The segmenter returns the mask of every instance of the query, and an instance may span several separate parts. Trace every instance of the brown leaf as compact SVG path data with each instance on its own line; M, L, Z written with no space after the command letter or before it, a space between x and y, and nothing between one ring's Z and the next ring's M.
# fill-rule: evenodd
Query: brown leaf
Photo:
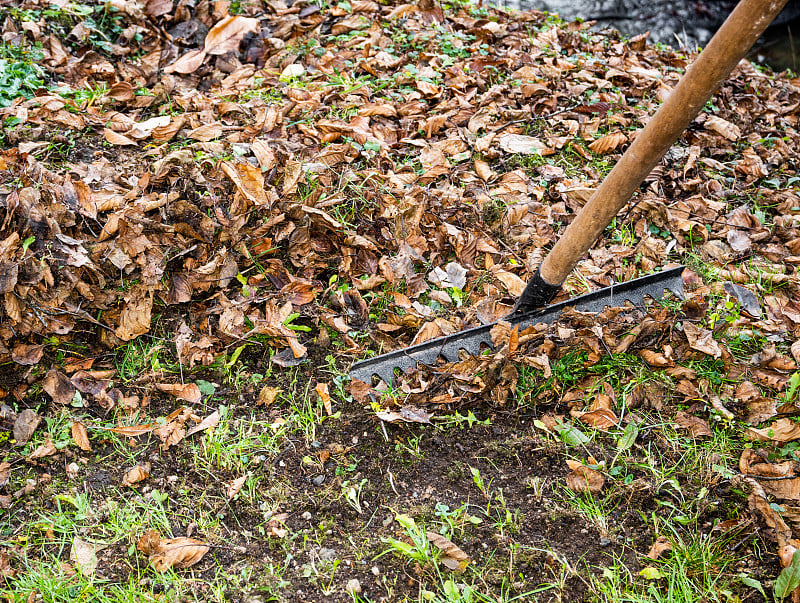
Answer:
M284 391L281 389L270 386L266 386L261 389L258 399L257 405L263 405L267 406L272 405L275 401Z
M181 407L169 415L165 423L153 429L153 433L162 440L161 449L165 451L183 440L186 435L185 423L192 414L191 410L183 407Z
M791 351L792 355L796 362L800 363L800 340L796 340L798 341L793 342L791 346Z
M246 474L232 481L229 485L226 492L226 496L228 500L232 500L239 492L242 488L248 477L247 473Z
M187 431L186 435L187 437L199 432L215 427L219 423L220 419L220 414L219 410L215 410L215 411L202 420L202 421Z
M592 151L599 154L605 154L614 150L628 140L625 134L619 131L614 131L596 140L587 146Z
M588 492L592 494L599 494L602 490L605 480L604 476L599 472L592 469L576 461L567 461L568 466L573 470L566 478L566 483L567 487L575 492Z
M113 84L107 93L108 97L121 102L133 100L135 93L133 87L129 82L122 81Z
M55 455L58 451L56 447L51 440L48 433L45 437L45 442L34 450L28 458L29 460L33 460L44 457L49 456Z
M501 281L511 295L515 297L519 297L524 289L526 284L520 277L513 273L503 270L496 270L493 275Z
M138 142L126 136L108 128L104 128L104 139L109 143L116 146L126 146L131 145L135 146L138 145Z
M687 429L693 438L708 437L712 436L713 434L707 421L698 417L689 414L683 411L679 411L675 417L675 425L680 428Z
M122 485L124 486L131 487L149 477L151 469L151 462L147 462L143 464L135 466L127 471L122 478Z
M322 402L326 412L329 416L333 414L332 409L331 401L328 384L323 382L321 382L316 384L315 390Z
M158 390L174 396L178 399L182 399L187 401L192 404L198 404L201 400L201 393L199 388L200 387L193 383L182 384L158 383L154 385Z
M607 431L611 427L619 425L619 419L612 410L602 408L596 410L583 413L575 413L575 415L580 421L589 426L603 431Z
M426 534L429 542L441 551L441 555L439 559L449 570L463 573L470 561L470 557L459 547L442 535L428 530Z
M522 154L530 154L547 155L553 152L545 143L536 138L528 136L516 134L504 134L498 137L497 141L501 149L509 153Z
M17 344L12 351L12 360L18 364L29 366L38 364L42 358L44 350L44 345L22 344Z
M154 530L150 530L141 537L137 543L137 549L147 555L152 566L159 572L164 572L172 568L177 569L189 567L199 562L210 549L210 546L199 540L185 537L181 537L169 539L162 539L159 533Z
M125 297L125 303L121 312L119 325L115 332L116 336L124 341L128 341L149 331L153 302L153 293L151 288L140 284L135 286Z
M55 369L50 369L42 382L42 386L45 392L49 394L55 403L65 405L70 404L73 400L75 395L76 389L68 377Z
M144 425L126 426L113 428L109 428L109 431L128 437L137 437L152 432L157 425L155 424L142 424Z
M800 424L794 422L788 418L782 418L775 421L767 427L762 429L750 428L745 432L746 436L751 438L782 443L800 439Z
M79 420L72 423L71 431L73 439L80 449L86 452L92 451L86 427Z
M673 363L661 353L653 350L643 349L639 351L640 356L645 360L645 362L651 366L658 368L670 366Z
M647 557L654 560L658 559L662 553L672 550L672 546L670 542L663 536L659 536L653 544L648 552Z
M729 140L734 141L738 140L741 136L741 130L735 124L716 116L712 115L708 117L704 123L704 127L709 130L721 135Z
M387 410L377 411L375 415L382 420L388 422L395 422L399 421L421 423L430 423L432 415L423 410L413 406L404 406L398 411Z
M10 473L11 469L11 464L5 461L0 463L0 489L6 486L9 480Z
M21 446L25 444L29 441L42 419L36 412L30 409L25 409L18 414L13 427L14 438L17 446Z
M722 354L722 350L717 342L713 339L713 335L712 331L698 327L692 323L688 322L683 322L684 333L686 334L690 347L696 350L710 355L715 358L719 358Z

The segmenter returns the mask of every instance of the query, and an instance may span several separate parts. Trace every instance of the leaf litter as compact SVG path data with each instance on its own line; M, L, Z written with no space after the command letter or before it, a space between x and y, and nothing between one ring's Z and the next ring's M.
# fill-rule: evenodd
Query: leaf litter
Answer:
M24 0L3 11L9 44L40 49L49 80L33 94L0 108L5 127L0 154L0 195L5 209L0 234L0 356L20 370L16 383L2 384L14 405L2 418L26 456L14 458L35 468L107 446L109 435L122 436L132 448L154 441L162 454L185 454L189 436L213 432L223 419L194 378L198 370L236 366L244 343L267 350L269 362L284 370L307 367L327 417L342 403L336 381L314 374L326 353L345 363L370 351L395 349L504 317L550 246L689 63L691 54L589 30L587 24L552 21L537 11L513 14L486 7L360 2L321 7L313 3L253 2L234 15L228 3L171 6L173 2L114 3L115 38L101 43L77 20L69 33L41 12L50 3ZM753 445L742 449L736 476L748 493L737 512L751 515L778 552L794 545L796 482L792 444L799 440L798 411L800 215L797 115L800 81L743 63L650 176L624 214L567 279L560 299L684 262L687 299L677 308L609 309L595 316L568 311L557 324L510 330L500 323L493 332L494 351L410 373L387 395L377 384L350 383L351 396L368 405L382 422L424 424L470 409L536 407L542 429L574 447L589 444L585 431L629 434L623 452L647 435L647 412L667 412L674 426L694 439L714 437L714 430L738 423ZM149 531L136 545L158 571L198 564L210 548L199 539L168 539ZM597 498L618 480L601 461L566 461L559 478L572 491ZM598 368L616 354L641 358L673 391L619 369L612 379ZM252 395L280 429L285 383L275 383ZM119 473L117 484L139 488L155 477L148 461ZM248 473L219 477L227 500L239 500ZM73 563L95 570L89 543L75 538ZM139 341L149 345L134 369L114 359ZM440 547L462 571L469 556L442 536ZM269 534L284 538L289 514L279 513L267 522ZM70 442L60 439L48 420L67 412ZM12 491L14 501L48 483L45 477ZM167 372L159 359L172 354L179 371ZM531 372L544 387L522 388ZM33 402L39 390L48 395L45 407Z

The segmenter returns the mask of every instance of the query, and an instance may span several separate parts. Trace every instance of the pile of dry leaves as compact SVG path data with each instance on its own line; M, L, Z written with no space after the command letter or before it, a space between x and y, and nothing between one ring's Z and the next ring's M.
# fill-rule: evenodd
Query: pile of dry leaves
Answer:
M590 31L586 23L561 24L536 11L512 15L486 7L358 0L325 7L307 0L243 2L235 15L229 1L148 0L106 3L118 31L104 48L91 44L92 33L79 21L68 31L57 31L41 12L52 0L13 0L5 14L4 39L9 45L41 45L49 81L35 96L0 110L6 127L0 159L0 359L28 367L28 377L8 392L22 402L31 383L38 381L56 404L70 404L77 396L120 418L147 405L150 393L161 391L192 403L202 396L196 385L158 374L141 375L135 394L120 385L112 351L140 337L157 336L183 372L213 363L248 340L273 347L281 367L305 361L316 347L354 358L365 350L393 349L503 317L541 258L690 62L691 54L647 45L646 35L627 40ZM783 443L800 437L788 378L799 360L800 202L798 195L800 80L777 77L744 62L651 176L629 208L566 283L565 296L637 276L676 261L687 261L698 270L685 273L689 299L678 316L659 310L643 317L613 310L598 318L569 314L559 324L520 332L497 327L493 357L463 360L444 375L405 384L410 398L419 408L466 404L477 395L505 405L514 394L519 362L550 376L551 363L567 350L583 349L588 367L604 354L636 351L650 365L675 379L689 409L676 423L702 438L708 412L749 422L753 438ZM792 546L792 506L780 518L766 500L800 503L800 478L795 460L776 464L749 450L739 469L752 488L751 506L772 528L781 545ZM620 414L612 387L603 387L587 409L578 396L557 401L572 405L571 417L599 430L635 420L636 404L658 404L659 392L638 392ZM181 408L158 424L165 448L212 422ZM714 392L686 363L706 356L721 361L732 384ZM763 336L768 344L752 359L737 357L725 346L725 331ZM731 318L709 316L709 302L730 298L742 314ZM172 554L167 540L142 549L152 555ZM702 272L727 285L708 285L697 275ZM73 351L54 366L63 346Z

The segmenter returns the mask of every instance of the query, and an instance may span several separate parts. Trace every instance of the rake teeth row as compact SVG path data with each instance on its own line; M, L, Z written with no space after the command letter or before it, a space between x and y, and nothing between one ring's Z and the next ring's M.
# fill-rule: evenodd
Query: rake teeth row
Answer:
M599 312L608 307L620 307L630 303L637 307L643 307L647 298L660 299L667 290L679 298L683 299L683 285L682 274L684 266L675 268L604 288L569 300L527 313L512 313L503 320L522 330L537 323L549 323L555 321L565 308L570 307L583 312ZM393 383L396 368L406 373L418 363L433 365L440 359L450 362L458 361L461 349L473 356L479 355L484 347L493 349L490 332L497 322L462 331L354 363L350 371L350 377L372 384L373 376L377 376L389 386Z

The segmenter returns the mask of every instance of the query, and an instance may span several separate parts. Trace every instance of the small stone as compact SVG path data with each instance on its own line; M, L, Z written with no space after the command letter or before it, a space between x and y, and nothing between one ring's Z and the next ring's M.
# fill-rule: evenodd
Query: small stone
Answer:
M373 566L370 571L371 571L372 574L377 577L380 573L380 570L378 566Z
M77 477L80 469L77 463L72 462L67 466L66 471L67 475L71 480Z
M361 586L359 580L354 578L348 581L346 588L347 592L352 594L356 594L361 593Z
M311 520L312 516L312 514L308 511L306 511L302 513L301 517L305 520Z
M319 486L323 483L325 478L324 474L321 474L313 478L312 482L315 486Z
M599 542L600 546L604 548L610 545L611 544L611 540L605 537L601 537Z

